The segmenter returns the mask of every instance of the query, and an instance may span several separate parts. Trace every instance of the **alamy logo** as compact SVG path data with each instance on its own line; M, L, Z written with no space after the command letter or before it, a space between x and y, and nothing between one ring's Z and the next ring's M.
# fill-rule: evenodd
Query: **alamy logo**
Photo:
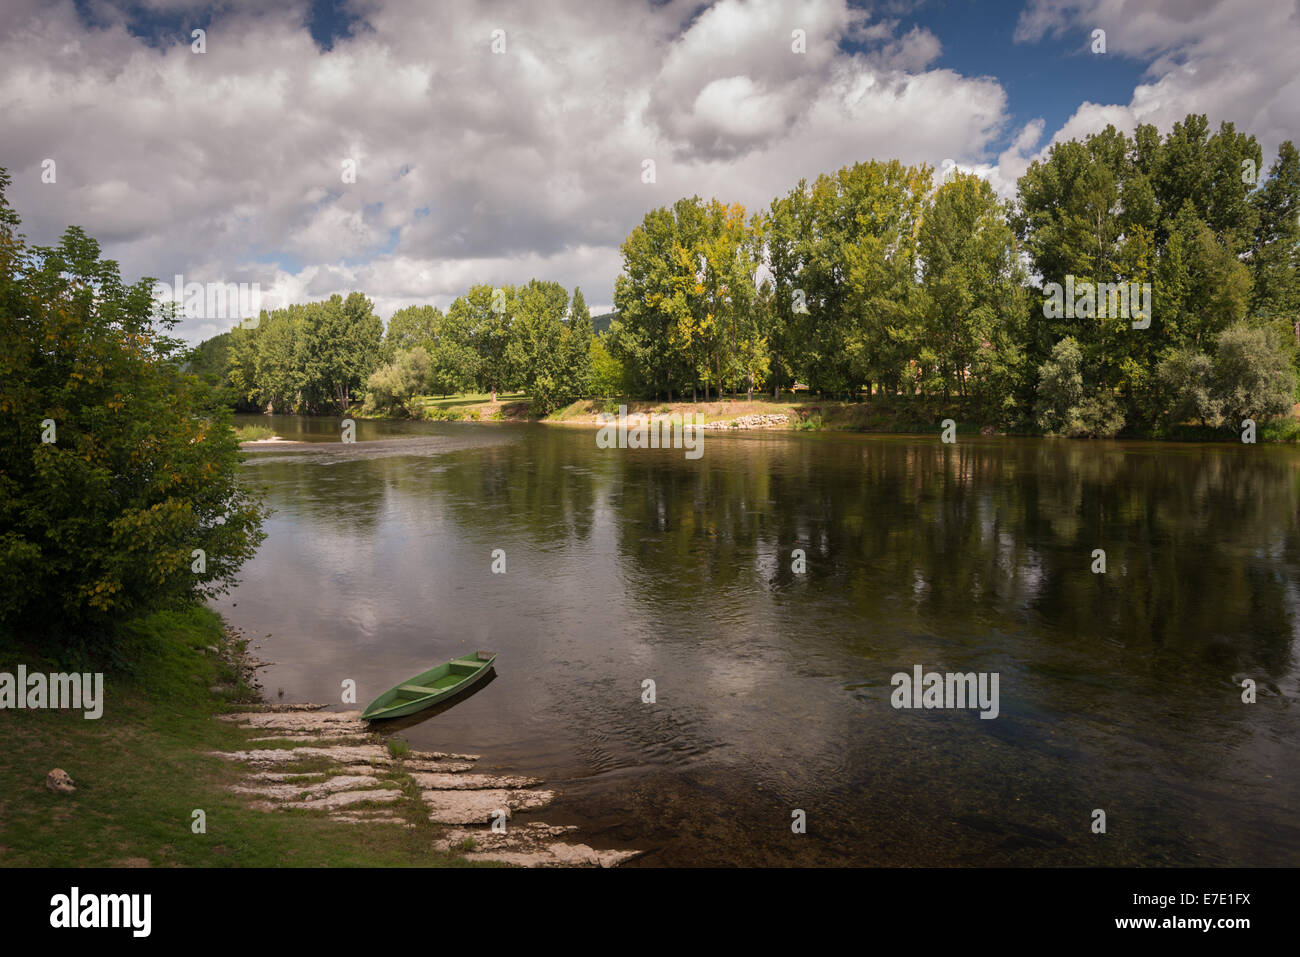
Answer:
M136 938L148 937L151 931L151 894L81 894L78 887L73 886L68 894L56 894L51 899L50 926L56 928L130 928Z
M173 283L157 282L153 287L155 319L160 315L162 302L175 302L178 314L186 318L238 320L249 329L258 326L261 305L261 292L259 283L229 283L211 282L204 284L197 282L185 282L183 275L176 274Z
M891 683L896 688L891 695L891 704L896 709L945 709L980 708L980 719L993 719L999 715L999 673L923 673L922 665L914 665L913 673L901 672L892 675Z
M627 405L620 405L617 419L607 413L602 414L601 419L604 423L598 431L595 441L598 447L603 449L684 448L686 459L699 459L703 453L702 416L697 412L685 417L680 413L627 416Z
M1152 288L1150 283L1094 283L1067 275L1065 285L1053 282L1044 286L1045 297L1043 311L1044 318L1116 318L1133 319L1132 329L1145 329L1150 326Z
M26 666L19 665L16 674L0 671L0 709L85 709L84 719L91 720L100 718L103 711L103 673L52 673L48 675L40 673L27 674Z

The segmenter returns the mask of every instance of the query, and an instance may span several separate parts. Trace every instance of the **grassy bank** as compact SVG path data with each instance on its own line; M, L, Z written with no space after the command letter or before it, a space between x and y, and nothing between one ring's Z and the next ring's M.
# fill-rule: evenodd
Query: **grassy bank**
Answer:
M979 432L979 424L964 420L956 408L944 408L932 402L898 397L849 402L802 395L774 399L769 396L701 402L668 402L618 399L580 400L552 414L545 421L584 425L599 425L601 414L616 413L620 405L626 405L629 413L683 414L698 413L705 423L724 422L752 415L786 415L786 428L809 430L835 430L892 433L911 433L935 430L942 419L950 416L958 421L958 433Z
M629 414L698 414L704 423L725 422L753 415L786 415L786 424L765 427L813 431L850 431L891 434L934 433L946 417L955 420L957 434L1006 434L964 411L960 401L917 396L873 396L856 402L825 398L802 393L775 399L768 395L706 402L672 402L618 398L578 400L543 417L536 416L525 393L500 393L494 403L486 392L439 397L423 396L414 400L422 413L414 418L438 421L539 421L564 425L599 426L603 414L616 414L620 405L626 405ZM1240 434L1229 429L1189 424L1164 428L1155 434L1121 433L1119 437L1194 442L1238 442ZM1258 423L1257 442L1300 442L1300 404L1288 415ZM1035 431L1024 431L1023 435L1042 435Z
M412 815L412 827L356 825L331 821L318 811L263 812L247 808L245 800L224 790L241 776L236 766L207 752L240 748L254 734L213 717L252 695L230 664L208 650L225 642L221 618L204 607L152 615L124 628L123 659L133 662L131 669L105 675L103 716L87 721L80 710L0 710L4 747L0 757L0 866L429 866L462 864L462 860L429 849L440 828L421 815ZM68 670L26 649L0 648L0 671L13 673L20 662L32 673ZM55 794L44 786L46 774L60 767L76 782L75 794ZM191 833L192 812L199 808L206 813L206 834Z

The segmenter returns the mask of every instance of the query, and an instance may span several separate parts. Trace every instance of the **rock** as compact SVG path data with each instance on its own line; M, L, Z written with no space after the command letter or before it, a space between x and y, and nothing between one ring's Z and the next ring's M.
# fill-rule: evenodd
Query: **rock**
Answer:
M247 762L255 764L285 764L307 758L320 758L331 759L345 764L362 763L390 765L392 760L386 748L376 745L355 745L330 747L298 747L283 749L269 749L229 752L211 752L227 760Z
M555 826L535 822L526 825L508 827L504 834L484 829L453 829L434 843L435 849L461 852L469 860L491 861L524 867L566 866L613 867L642 853L634 850L596 850L585 844L571 844L555 840L577 826ZM470 850L462 850L464 842L469 837L474 843Z
M285 803L282 807L302 809L332 809L351 806L360 803L393 803L404 797L400 790L371 789L331 793L315 800Z
M539 779L517 776L502 776L472 773L412 773L411 776L422 790L469 790L526 788L542 783Z
M550 804L554 797L554 791L486 790L427 790L422 792L422 798L430 809L430 820L436 823L457 824L491 823L499 810L504 810L507 819L516 811L532 810Z
M464 762L438 761L414 761L402 760L402 769L412 772L454 773L474 770L476 766L472 763Z
M788 424L789 417L782 413L753 414L745 415L729 421L720 421L706 424L702 428L709 429L724 429L745 430L783 426Z
M55 768L48 773L44 785L54 793L73 793L76 789L73 780L64 769Z
M325 708L325 704L305 703L253 703L240 705L249 711L272 713L277 713L301 711L319 711Z
M331 794L339 791L356 790L375 783L372 775L340 775L312 784L298 784L294 783L266 784L258 786L232 785L229 790L236 793L250 794L273 799L287 801L291 800L312 801L323 795Z
M262 771L245 775L245 780L283 783L290 782L294 779L312 775L308 773L298 772L284 772ZM378 773L377 769L369 765L363 764L351 764L343 766L339 769L344 775L375 777Z
M479 755L438 752L430 752L411 750L403 757L407 759L437 761L443 760L464 761L479 761Z

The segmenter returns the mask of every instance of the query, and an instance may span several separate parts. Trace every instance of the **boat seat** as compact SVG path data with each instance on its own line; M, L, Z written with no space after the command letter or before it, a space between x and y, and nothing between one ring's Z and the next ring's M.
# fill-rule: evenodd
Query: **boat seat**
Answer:
M399 686L399 690L422 695L437 693L440 689L430 687L415 685L404 684Z

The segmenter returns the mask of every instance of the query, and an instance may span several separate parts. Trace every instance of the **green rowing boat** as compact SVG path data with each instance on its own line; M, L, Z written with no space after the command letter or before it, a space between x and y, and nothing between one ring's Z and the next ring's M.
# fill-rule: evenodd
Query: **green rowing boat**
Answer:
M362 720L377 720L410 715L451 697L476 684L485 677L497 657L496 653L480 651L475 654L458 657L395 686L374 699L361 714Z

